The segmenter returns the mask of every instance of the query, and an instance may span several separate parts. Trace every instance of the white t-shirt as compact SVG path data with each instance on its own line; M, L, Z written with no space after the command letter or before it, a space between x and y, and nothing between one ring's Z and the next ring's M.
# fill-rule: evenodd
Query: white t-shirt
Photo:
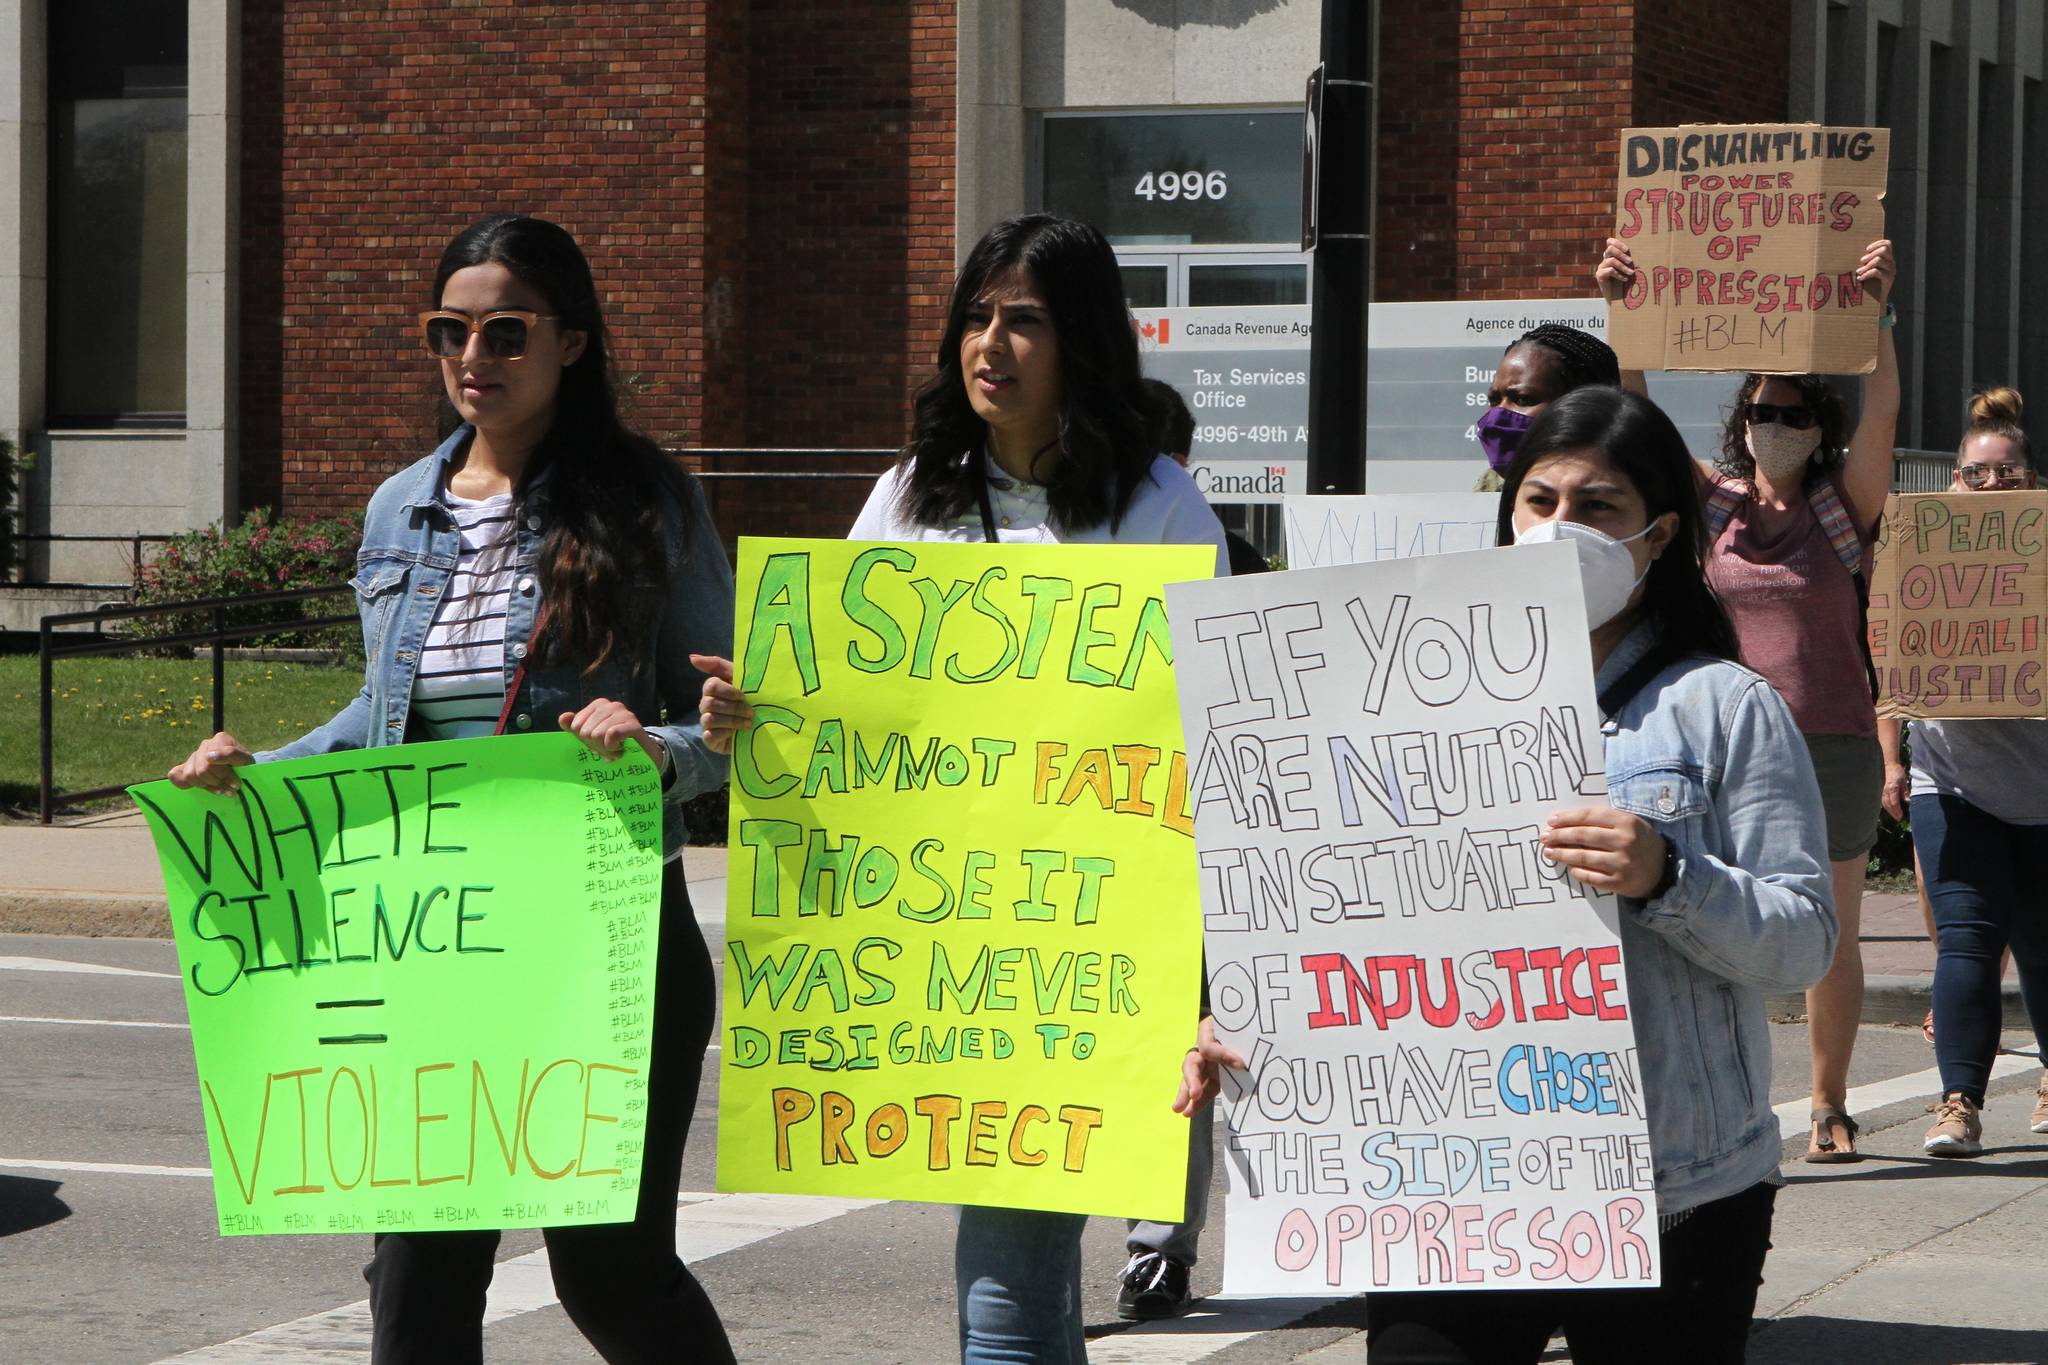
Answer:
M1085 530L1071 531L1054 523L1043 487L1010 479L988 456L982 455L999 543L1202 544L1216 549L1216 577L1229 576L1228 551L1221 524L1186 471L1168 457L1154 460L1147 479L1138 485L1114 533L1107 520ZM971 507L950 526L927 526L907 520L899 503L907 468L899 463L877 481L847 538L854 540L893 541L983 541L984 531L977 505Z
M459 559L426 634L413 690L412 713L422 722L425 736L436 741L493 734L505 697L504 640L507 606L513 581L513 513L510 493L473 501L443 489L440 500L449 508L460 532Z
M2048 826L2048 719L1986 719L1944 720L1914 719L1910 725L1911 760L1910 795L1956 795L1996 819L2012 825Z

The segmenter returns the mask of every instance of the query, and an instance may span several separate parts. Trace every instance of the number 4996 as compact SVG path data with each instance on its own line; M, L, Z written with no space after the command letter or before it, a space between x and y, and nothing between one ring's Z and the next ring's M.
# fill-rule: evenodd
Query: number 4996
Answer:
M1222 171L1203 172L1191 170L1179 172L1167 171L1145 173L1134 187L1134 195L1148 200L1220 200L1226 197L1228 190L1226 173Z

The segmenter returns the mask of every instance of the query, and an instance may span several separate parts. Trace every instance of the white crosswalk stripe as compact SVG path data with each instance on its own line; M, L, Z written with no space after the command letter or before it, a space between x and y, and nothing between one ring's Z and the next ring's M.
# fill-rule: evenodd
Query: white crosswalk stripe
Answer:
M677 1229L678 1253L693 1265L793 1230L813 1226L882 1201L812 1197L688 1192L680 1195ZM284 1323L226 1342L169 1358L181 1362L207 1362L211 1365L255 1365L259 1362L298 1365L358 1364L367 1358L370 1339L369 1301L362 1300ZM544 1248L498 1264L487 1297L485 1326L551 1306L557 1301Z

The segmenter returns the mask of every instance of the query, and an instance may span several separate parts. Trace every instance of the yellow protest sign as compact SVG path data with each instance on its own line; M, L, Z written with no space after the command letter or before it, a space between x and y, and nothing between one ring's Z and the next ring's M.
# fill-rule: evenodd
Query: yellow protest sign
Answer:
M1181 1217L1187 1125L1170 1107L1181 1061L1198 1021L1200 898L1163 585L1212 573L1209 547L869 543L742 538L737 577L736 677L758 714L734 748L718 1153L720 1188L970 1203L1177 1220Z

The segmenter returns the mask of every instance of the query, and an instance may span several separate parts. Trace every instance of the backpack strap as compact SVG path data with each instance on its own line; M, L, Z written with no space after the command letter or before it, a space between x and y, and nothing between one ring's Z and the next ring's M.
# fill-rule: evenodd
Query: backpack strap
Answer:
M1716 481L1710 485L1703 511L1709 544L1717 540L1745 499L1746 494L1738 488L1727 483Z
M1864 568L1864 546L1839 490L1832 478L1822 478L1808 489L1809 502L1836 555L1850 575L1856 592L1859 610L1859 635L1868 686L1873 703L1880 697L1880 682L1869 646L1868 633L1869 584Z
M1851 574L1861 578L1863 566L1863 548L1862 541L1837 487L1832 478L1823 478L1811 486L1808 494L1809 502L1837 557Z

